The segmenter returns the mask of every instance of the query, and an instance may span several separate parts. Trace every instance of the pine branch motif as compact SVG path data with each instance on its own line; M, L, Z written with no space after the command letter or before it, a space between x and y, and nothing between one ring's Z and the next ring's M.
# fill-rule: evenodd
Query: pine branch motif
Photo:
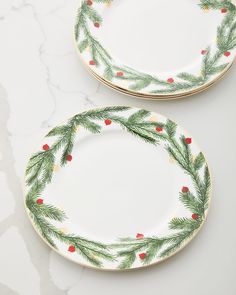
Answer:
M26 205L33 223L44 240L54 248L57 249L58 242L68 246L68 252L76 253L92 265L98 267L103 267L103 262L108 261L118 264L119 269L131 268L138 263L146 265L150 264L154 261L159 261L171 255L184 246L197 232L204 221L208 208L211 183L208 166L201 152L194 158L191 149L192 139L177 135L177 126L173 121L159 122L150 120L151 112L144 110L134 110L128 107L117 106L87 111L74 116L64 125L56 127L49 132L46 137L56 139L51 146L44 144L41 151L31 155L26 171L26 184L28 191L26 198ZM142 234L137 234L136 238L124 238L115 243L106 244L88 239L73 233L66 234L54 225L53 220L62 225L66 218L66 213L52 205L46 204L40 197L46 186L53 180L55 161L56 157L60 157L61 168L72 160L72 155L76 132L79 126L94 134L102 132L102 126L116 124L129 133L148 144L157 145L162 144L167 153L174 159L178 165L192 181L194 189L182 187L179 193L179 199L182 205L190 212L190 216L174 218L169 222L169 235L162 237L146 237Z
M98 29L102 24L102 18L96 10L96 5L108 5L113 0L94 0L88 1L84 0L78 11L75 27L75 37L79 51L82 55L87 49L91 59L88 64L94 68L99 69L99 72L105 80L114 82L118 85L122 87L123 83L128 84L128 89L134 92L141 92L152 95L164 95L173 94L181 92L186 92L204 85L210 81L215 77L223 73L226 68L230 66L231 62L224 61L232 55L232 50L236 48L236 9L235 5L231 3L231 0L201 0L199 5L202 10L218 10L225 15L221 24L218 26L216 36L217 39L216 46L206 48L201 51L202 59L201 66L197 75L192 73L184 72L178 74L174 77L164 79L146 73L140 72L129 67L118 64L111 56L98 40L91 32L91 25Z

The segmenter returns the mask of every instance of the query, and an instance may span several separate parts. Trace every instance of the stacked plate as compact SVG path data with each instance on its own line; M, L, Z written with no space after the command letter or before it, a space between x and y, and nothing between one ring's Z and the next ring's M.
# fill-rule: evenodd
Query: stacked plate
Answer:
M81 58L95 77L106 85L123 93L143 98L156 99L166 99L182 97L194 94L207 89L222 77L229 69L234 61L236 44L235 37L235 5L230 1L191 1L183 0L170 3L164 0L137 1L133 0L125 1L112 1L108 0L96 1L88 0L82 2L79 7L76 19L75 32L76 45Z

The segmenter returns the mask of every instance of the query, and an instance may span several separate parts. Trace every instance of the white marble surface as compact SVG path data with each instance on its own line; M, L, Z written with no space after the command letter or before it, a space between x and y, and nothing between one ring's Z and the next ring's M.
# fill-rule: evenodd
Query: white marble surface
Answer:
M235 90L236 66L232 69L225 79L207 91L189 98L177 101L153 102L139 100L116 93L97 82L83 67L74 49L72 33L73 21L77 0L0 0L0 34L1 38L0 53L0 203L0 295L40 295L113 294L160 294L167 295L178 294L207 295L236 294L235 274L236 270L236 257L235 210L236 202L234 185L235 179L236 154L235 111L236 107ZM67 261L49 249L37 236L25 214L23 203L22 181L27 158L35 143L49 128L73 114L87 108L108 105L132 105L160 112L178 122L192 133L204 150L212 170L214 189L213 201L208 220L199 235L187 248L171 259L159 265L145 270L121 273L100 272L84 268Z

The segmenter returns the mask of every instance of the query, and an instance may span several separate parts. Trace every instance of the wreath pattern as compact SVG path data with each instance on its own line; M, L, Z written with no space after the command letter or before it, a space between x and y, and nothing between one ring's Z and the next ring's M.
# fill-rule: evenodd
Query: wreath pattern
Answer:
M100 69L99 73L105 80L112 81L118 86L126 85L130 91L140 92L152 95L159 94L165 95L181 92L186 92L204 85L225 70L232 62L224 62L232 55L232 51L236 46L236 6L229 0L201 0L199 4L200 8L204 10L216 10L225 15L221 24L217 29L217 40L215 48L207 47L201 51L202 59L201 67L198 75L186 72L182 72L173 77L169 77L164 79L145 73L140 72L129 67L118 64L116 62L98 40L93 35L90 28L91 24L98 29L102 24L102 18L93 6L95 2L101 5L109 5L113 0L84 0L79 8L76 19L75 32L75 37L78 48L81 54L87 49L90 56L89 67Z
M211 184L209 170L204 157L201 151L194 159L191 149L192 139L177 135L177 125L169 119L164 123L150 120L151 112L144 110L134 110L128 107L116 106L87 111L74 116L64 125L56 127L49 132L46 137L55 137L55 141L51 146L44 144L41 150L31 156L26 171L26 181L27 193L25 202L32 220L39 233L46 242L56 249L59 242L68 246L68 251L72 253L76 252L92 265L98 267L103 267L103 261L111 261L120 269L130 269L138 260L144 265L150 264L154 261L159 261L169 256L185 245L196 233L205 219L209 203L209 196ZM90 133L100 133L103 125L118 124L121 128L149 144L155 145L163 143L166 150L179 166L191 179L195 189L191 190L187 187L182 187L179 193L179 201L191 212L188 217L173 218L169 224L169 235L164 237L145 237L143 233L138 233L136 237L120 238L117 243L106 244L88 239L72 233L67 234L63 232L54 225L55 221L62 225L67 216L62 210L44 202L40 195L52 180L55 169L56 156L60 158L62 167L72 160L73 146L78 127L87 129ZM129 116L122 114L127 111L132 112Z

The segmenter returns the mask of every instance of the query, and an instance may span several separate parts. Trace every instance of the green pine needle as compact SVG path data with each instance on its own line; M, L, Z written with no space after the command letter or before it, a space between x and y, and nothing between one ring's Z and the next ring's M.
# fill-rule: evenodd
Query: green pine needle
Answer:
M188 82L194 83L195 84L202 83L203 79L202 81L202 77L191 75L193 74L188 73L184 73L186 72L178 74L178 76L179 78Z
M52 178L53 170L55 159L54 155L50 151L46 151L44 152L40 152L32 156L27 167L26 172L26 181L27 185L33 185L36 181L40 180L43 184L46 184L50 182Z
M133 123L139 123L139 122L144 120L146 117L150 116L151 113L148 111L144 110L140 110L136 112L129 117L128 122L132 124Z
M169 137L174 137L176 133L177 126L176 123L172 122L174 121L168 120L165 126L166 131Z
M89 44L88 39L84 39L84 40L80 42L79 46L79 50L82 54L83 52L86 48L87 48Z
M165 241L163 240L156 240L150 243L149 244L148 248L146 252L146 256L143 261L143 264L147 265L151 263L158 255L159 250L161 249Z
M104 72L104 78L107 80L112 81L112 80L114 76L114 74L111 66L107 66Z
M204 156L202 152L201 151L195 159L194 162L194 166L195 170L200 170L203 166L205 164L205 160Z
M66 219L66 217L65 213L61 210L52 205L44 204L42 204L40 205L35 202L35 200L30 200L27 202L27 206L28 208L34 215L44 217L53 220L57 221L62 222Z
M183 205L193 213L197 213L197 214L201 215L205 212L202 212L202 204L198 201L200 200L196 199L192 193L188 192L189 193L180 193L180 197L179 198Z
M192 220L194 219L184 218L174 218L170 221L169 226L169 228L173 230L195 230L198 225L198 221Z
M93 254L91 251L82 246L78 245L77 244L76 248L79 253L82 257L93 265L100 268L101 266L102 268L102 262L94 255Z
M94 134L102 132L101 131L101 127L97 124L89 120L89 119L84 118L82 119L77 121L78 125L80 125L89 131Z
M119 265L118 268L122 270L123 269L128 269L132 266L136 259L136 255L135 252L130 252L132 253L127 254L123 260Z
M169 256L175 252L176 250L180 249L181 246L192 237L195 232L196 228L195 230L184 230L178 233L167 238L166 237L166 241L167 245L168 243L171 245L161 252L159 256L160 258L164 258Z

